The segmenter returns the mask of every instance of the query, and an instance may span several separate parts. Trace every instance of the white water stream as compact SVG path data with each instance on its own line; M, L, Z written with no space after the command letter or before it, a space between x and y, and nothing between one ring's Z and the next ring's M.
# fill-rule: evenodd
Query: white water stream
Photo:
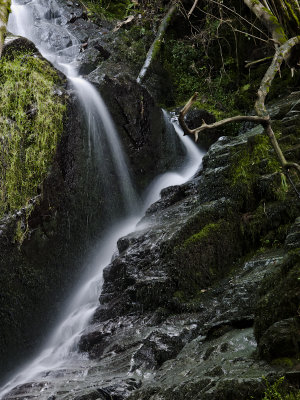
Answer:
M35 42L42 54L67 74L75 88L89 124L92 144L101 147L101 140L106 140L109 144L111 159L121 186L121 190L129 217L106 232L89 267L89 275L83 277L77 289L66 305L60 321L54 331L45 342L38 355L20 368L0 390L0 399L17 386L27 382L38 381L40 375L53 371L63 370L74 364L79 365L83 356L77 352L77 345L82 332L87 325L97 306L102 283L102 273L105 266L109 264L116 249L116 243L119 238L135 230L137 223L149 205L159 199L159 193L164 187L183 183L194 175L200 164L203 154L188 136L183 138L181 128L174 122L175 129L183 144L186 149L186 161L180 171L163 174L156 178L149 187L143 206L138 207L136 197L126 163L126 158L123 153L116 130L104 103L96 89L87 81L77 75L72 63L79 51L78 41L70 34L63 25L59 25L57 19L53 18L45 20L44 15L55 15L59 7L56 1L52 0L50 7L47 0L26 0L26 4L17 4L13 1L12 12L9 22L9 30L14 33L26 36ZM51 50L50 31L66 42L71 41L64 54L62 50L57 53ZM169 130L172 126L168 115L164 112L165 120ZM47 25L48 34L42 32ZM102 162L100 153L99 162Z
M107 182L109 174L107 170L108 166L104 161L109 157L109 163L113 164L115 176L118 182L125 210L132 214L136 209L138 201L127 166L126 159L115 126L100 94L92 84L78 75L76 69L76 57L79 53L81 44L65 27L61 17L54 17L59 14L59 7L55 0L48 1L42 0L31 0L24 5L12 1L11 12L8 24L8 30L14 34L24 36L33 41L43 56L51 62L68 77L74 88L82 106L88 126L89 139L101 166L103 184L106 185L107 196L111 182Z
M143 206L144 212L153 203L158 200L162 189L169 186L180 185L190 179L197 171L205 152L200 150L188 136L183 137L183 132L176 119L175 120L163 109L164 121L165 119L166 129L172 129L174 128L186 151L186 160L179 170L162 174L156 177L146 190L146 194Z
M135 214L138 204L137 196L134 190L123 151L120 144L117 131L107 109L105 104L98 91L87 81L80 77L69 78L76 89L77 94L81 104L85 112L86 119L88 120L89 126L88 131L92 142L92 146L96 151L98 161L102 166L102 161L106 155L101 142L103 139L99 133L99 129L105 133L105 137L108 143L112 161L114 165L117 179L120 187L125 209L129 214ZM107 174L103 167L102 172L102 180L107 179ZM107 182L108 187L112 182Z

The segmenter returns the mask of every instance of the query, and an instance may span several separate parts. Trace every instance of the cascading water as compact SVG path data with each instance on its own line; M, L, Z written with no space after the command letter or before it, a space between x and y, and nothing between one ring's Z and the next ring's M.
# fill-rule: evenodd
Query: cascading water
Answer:
M98 92L89 82L79 77L71 77L70 80L76 89L80 102L84 109L86 117L88 121L89 127L88 131L93 144L92 148L97 150L96 156L98 159L97 161L103 166L101 180L106 187L108 192L111 182L109 178L109 173L102 162L106 155L104 139L98 134L99 128L106 133L105 137L116 172L116 178L118 181L124 203L124 207L127 212L132 213L137 209L137 198L133 188L123 152L118 139L118 135L105 104Z
M59 7L55 1L51 1L51 9L45 0L31 0L24 5L12 4L12 15L9 22L9 30L16 34L20 34L26 36L35 42L41 53L68 75L75 88L85 113L86 120L88 125L91 144L98 149L98 161L102 162L104 154L109 148L111 160L123 199L125 209L129 217L121 223L115 225L108 230L98 247L91 267L86 269L91 272L82 279L75 294L68 303L57 327L47 340L39 354L21 368L0 390L0 399L6 398L7 393L17 386L29 382L46 381L50 375L55 380L55 371L69 379L70 372L76 368L77 377L85 374L86 364L90 367L94 363L77 352L77 346L82 330L86 327L98 304L99 293L101 289L102 275L103 269L110 261L116 249L116 243L118 238L132 232L135 228L144 211L150 204L159 199L159 193L163 187L181 184L194 175L201 161L203 154L193 143L190 138L183 138L180 127L175 122L171 125L168 114L164 112L166 126L170 129L174 127L182 142L187 154L185 163L180 171L163 174L153 181L148 190L143 206L137 207L137 200L126 164L126 160L118 139L117 133L101 98L94 87L76 74L74 66L74 55L79 52L79 43L61 24L57 11ZM51 39L55 36L61 38L61 42L68 44L64 52L63 48L56 52L51 51ZM103 178L105 186L105 177L108 173L104 168ZM43 33L43 27L46 23L47 34ZM107 147L100 152L104 141ZM39 398L43 398L42 392ZM72 379L76 380L72 374ZM42 20L44 25L40 24Z
M100 174L100 180L104 188L103 192L109 197L110 189L114 180L123 201L123 208L127 213L136 210L138 200L131 179L122 147L112 120L103 100L94 86L77 74L77 63L76 58L80 52L81 42L65 28L59 12L59 7L55 0L50 2L50 9L48 2L44 0L33 0L23 5L12 2L12 12L8 24L8 30L14 34L24 36L33 41L42 54L46 58L67 76L75 90L86 118L93 157L98 166L101 162ZM108 212L113 215L120 205L111 198Z
M183 132L176 118L170 115L164 110L163 111L164 119L167 130L175 130L185 149L187 155L186 157L186 161L181 167L179 171L169 172L163 174L154 179L147 189L145 199L143 206L144 211L153 203L159 199L159 195L162 189L168 186L178 185L182 184L192 177L196 172L205 153L198 148L189 137L183 137Z

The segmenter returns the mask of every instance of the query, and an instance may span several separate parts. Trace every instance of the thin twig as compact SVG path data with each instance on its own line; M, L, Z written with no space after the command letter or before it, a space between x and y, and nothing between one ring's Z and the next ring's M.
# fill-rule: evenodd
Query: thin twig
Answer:
M222 3L222 4L215 0L210 0L210 2L220 5L224 8L228 10L237 16L241 19L245 21L245 22L249 24L254 28L256 29L265 36L268 37L268 35L252 23L241 15L234 10Z
M189 19L193 12L196 6L197 6L198 0L195 0L193 5L191 9L190 10L187 15L188 19Z
M253 61L244 61L248 63L247 64L246 63L245 68L247 68L253 65L267 61L273 58L272 56L267 56L269 57L265 57L265 58Z
M207 15L218 20L219 21L225 23L231 27L232 31L235 31L240 33L244 35L244 36L248 36L258 40L262 41L266 43L269 43L270 41L269 39L267 40L264 39L250 33L246 32L244 32L234 27L226 20L221 19L221 18L214 15L202 9L200 10L205 13Z
M286 175L288 179L296 194L297 194L299 198L300 200L300 193L297 188L292 179L288 171L285 171L285 175Z

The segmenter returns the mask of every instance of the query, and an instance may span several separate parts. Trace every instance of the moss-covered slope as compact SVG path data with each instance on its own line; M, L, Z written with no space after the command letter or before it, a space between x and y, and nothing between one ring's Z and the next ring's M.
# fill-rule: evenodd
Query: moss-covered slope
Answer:
M65 100L61 91L57 89L57 85L62 83L62 76L51 67L49 63L37 54L34 56L25 50L16 52L13 57L8 55L1 58L0 63L0 113L1 117L0 124L1 134L0 139L1 143L0 172L0 217L5 212L15 210L25 205L30 199L38 194L38 190L49 169L56 151L57 144L62 134L64 117L66 109Z

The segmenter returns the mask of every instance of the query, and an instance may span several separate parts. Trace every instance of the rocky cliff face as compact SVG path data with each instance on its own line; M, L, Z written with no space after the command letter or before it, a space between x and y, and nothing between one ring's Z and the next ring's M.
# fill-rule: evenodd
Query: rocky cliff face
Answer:
M201 168L193 179L185 184L164 189L160 200L150 207L138 225L138 231L118 240L118 251L104 273L104 283L98 308L90 325L83 334L79 346L83 355L80 365L74 365L62 372L48 371L36 382L28 383L13 390L6 398L35 397L43 399L86 400L98 399L169 400L186 398L207 400L261 398L264 389L262 375L271 381L285 374L288 385L299 381L299 228L299 199L280 173L273 153L260 127L245 127L237 137L222 136L209 149ZM30 211L25 207L4 217L0 222L1 271L0 284L0 308L3 329L0 334L1 368L4 373L20 358L29 353L41 336L47 332L51 317L59 312L63 292L72 286L90 247L101 234L102 227L111 224L110 215L104 211L105 194L98 179L99 167L87 163L89 151L85 125L81 119L77 101L64 80L59 88L67 103L63 134L57 146L54 159L36 197L31 200ZM130 66L110 58L115 45L110 23L106 22L99 28L86 19L86 14L72 2L61 1L61 21L69 26L81 41L83 50L80 56L81 72L98 85L110 108L120 131L140 192L156 174L170 167L175 152L181 158L182 152L177 142L170 147L170 139L166 137L162 114L145 88L140 86L129 75L118 75L121 71L130 72ZM299 91L269 106L271 117L276 121L280 141L288 158L295 161L299 160ZM63 45L57 38L51 38L58 48ZM42 317L47 314L48 324L41 325ZM99 32L108 38L99 40Z
M123 372L128 371L143 386L136 391L123 382L123 396L133 399L167 399L182 398L205 399L260 398L263 392L262 375L271 380L284 374L291 385L298 381L299 331L298 309L300 296L298 279L299 269L299 201L294 193L283 193L278 173L266 173L267 158L254 159L253 143L261 140L262 129L253 128L235 138L221 137L210 149L203 161L203 168L194 179L182 186L169 188L163 191L161 200L150 207L140 225L140 231L119 240L119 254L104 271L104 284L94 322L81 341L81 350L86 352L102 366L120 360ZM290 156L298 152L299 139L289 142L291 129L296 120L295 113L287 112L281 126L283 133L279 141L289 143L286 149ZM235 181L236 160L241 163L244 152L250 154L251 170L246 181ZM299 92L271 107L272 118L280 118L283 105L294 112ZM106 381L107 389L116 395L120 389L119 378L112 386ZM272 151L268 150L265 156L272 157Z
M73 286L95 240L99 240L103 231L125 213L118 188L112 179L110 183L114 204L112 208L112 195L108 199L105 187L101 182L101 163L95 163L91 156L86 124L73 90L64 77L48 64L49 74L55 73L61 78L53 93L66 104L62 133L54 150L55 155L50 158L43 179L37 182L35 192L30 193L31 197L27 197L23 208L12 211L1 219L0 242L1 252L0 271L1 302L0 307L3 324L0 335L1 362L0 371L4 374L20 359L28 355L40 340L41 336L47 335L48 329L60 313L63 294ZM119 103L113 105L125 148L130 160L132 175L137 179L140 193L156 174L164 171L172 165L175 153L184 155L175 137L175 147L169 144L165 134L166 128L162 113L146 90L129 79L124 79L119 81L106 78L101 88L108 98L111 93L111 102ZM11 38L4 51L4 57L12 58L22 50L29 63L37 57L43 60L34 45L22 38ZM129 112L127 96L129 92L132 99L141 99L136 101L136 107ZM41 324L45 311L47 315L47 323ZM24 104L25 109L34 109L34 105Z
M221 137L209 150L203 161L203 167L192 180L183 185L164 189L160 200L148 209L136 232L118 240L118 252L104 272L104 283L99 306L90 325L82 337L79 346L81 351L89 355L89 360L79 367L87 372L85 378L79 377L75 366L66 373L77 378L67 383L61 376L52 372L39 382L19 387L12 392L10 398L26 395L34 396L42 387L44 399L54 394L55 398L83 400L98 399L170 399L179 398L206 399L261 398L264 391L263 375L271 382L281 376L285 375L287 385L295 385L299 379L299 343L298 310L300 297L298 280L299 268L299 203L293 191L284 192L278 172L270 173L267 167L268 158L250 158L251 170L246 180L235 180L237 159L247 168L246 161L240 157L245 154L254 155L253 143L261 140L262 131L259 127L250 129L236 137ZM288 143L285 150L291 155L298 151L298 138L292 140L289 133L297 118L281 118L282 106L292 109L298 105L299 92L270 108L273 118L280 118L282 125L281 143ZM265 157L273 157L268 144Z

